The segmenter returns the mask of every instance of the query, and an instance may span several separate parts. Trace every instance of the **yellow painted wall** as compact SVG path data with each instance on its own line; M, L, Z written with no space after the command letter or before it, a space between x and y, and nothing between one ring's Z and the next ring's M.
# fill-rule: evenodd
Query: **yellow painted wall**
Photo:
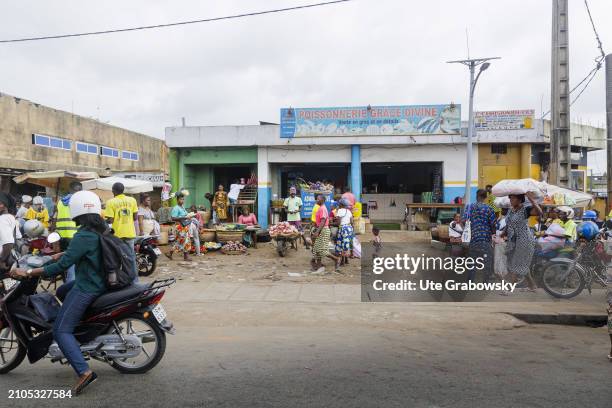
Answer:
M481 189L488 184L494 184L503 179L522 178L532 177L536 179L539 179L540 166L531 164L531 144L507 144L507 154L491 154L491 144L478 144L478 165L479 171L478 184Z

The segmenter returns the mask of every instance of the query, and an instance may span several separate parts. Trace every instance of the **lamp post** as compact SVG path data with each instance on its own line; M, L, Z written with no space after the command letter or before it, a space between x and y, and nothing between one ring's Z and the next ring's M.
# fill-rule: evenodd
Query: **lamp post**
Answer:
M476 84L482 72L490 66L489 60L499 59L502 57L489 57L487 58L483 58L449 61L446 63L460 63L467 66L470 72L469 110L468 127L466 162L466 181L464 197L464 204L467 205L471 203L471 184L472 152L472 142L474 127L474 123L473 100ZM475 77L475 70L478 65L480 68L477 75Z

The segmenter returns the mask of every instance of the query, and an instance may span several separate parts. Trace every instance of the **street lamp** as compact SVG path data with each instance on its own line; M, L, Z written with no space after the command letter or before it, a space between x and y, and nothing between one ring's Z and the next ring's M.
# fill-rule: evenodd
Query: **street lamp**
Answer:
M467 205L471 203L471 178L472 156L472 142L474 127L473 98L476 84L482 72L489 68L490 65L489 60L499 59L502 57L489 57L487 58L469 59L463 60L449 61L446 63L460 63L469 67L470 73L469 109L468 128L467 150L466 155L466 181L464 197L464 204ZM480 66L478 73L475 78L475 67Z

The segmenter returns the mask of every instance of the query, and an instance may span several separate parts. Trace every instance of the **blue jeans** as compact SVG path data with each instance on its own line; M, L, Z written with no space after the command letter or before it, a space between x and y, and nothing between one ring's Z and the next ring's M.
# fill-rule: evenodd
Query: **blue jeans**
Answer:
M134 250L135 239L133 238L121 238L123 242L125 242L128 246L130 250L130 253L134 268L136 272L136 276L133 282L133 283L137 283L138 281L138 270L135 251Z
M80 350L80 345L74 335L74 331L88 307L99 295L96 294L84 292L74 287L70 284L71 287L59 311L53 326L53 336L59 347L70 364L79 376L84 374L89 368Z

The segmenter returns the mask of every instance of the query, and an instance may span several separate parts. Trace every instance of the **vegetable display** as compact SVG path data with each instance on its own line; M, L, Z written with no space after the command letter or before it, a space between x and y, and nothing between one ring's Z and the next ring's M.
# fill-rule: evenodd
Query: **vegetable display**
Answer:
M241 243L236 241L229 241L221 247L222 251L227 252L246 252L247 248Z
M296 227L292 225L287 222L283 222L273 225L269 229L269 233L271 237L284 236L293 236L299 234L299 232Z
M217 250L221 248L222 246L222 244L215 242L204 242L204 244L202 246L207 250Z

